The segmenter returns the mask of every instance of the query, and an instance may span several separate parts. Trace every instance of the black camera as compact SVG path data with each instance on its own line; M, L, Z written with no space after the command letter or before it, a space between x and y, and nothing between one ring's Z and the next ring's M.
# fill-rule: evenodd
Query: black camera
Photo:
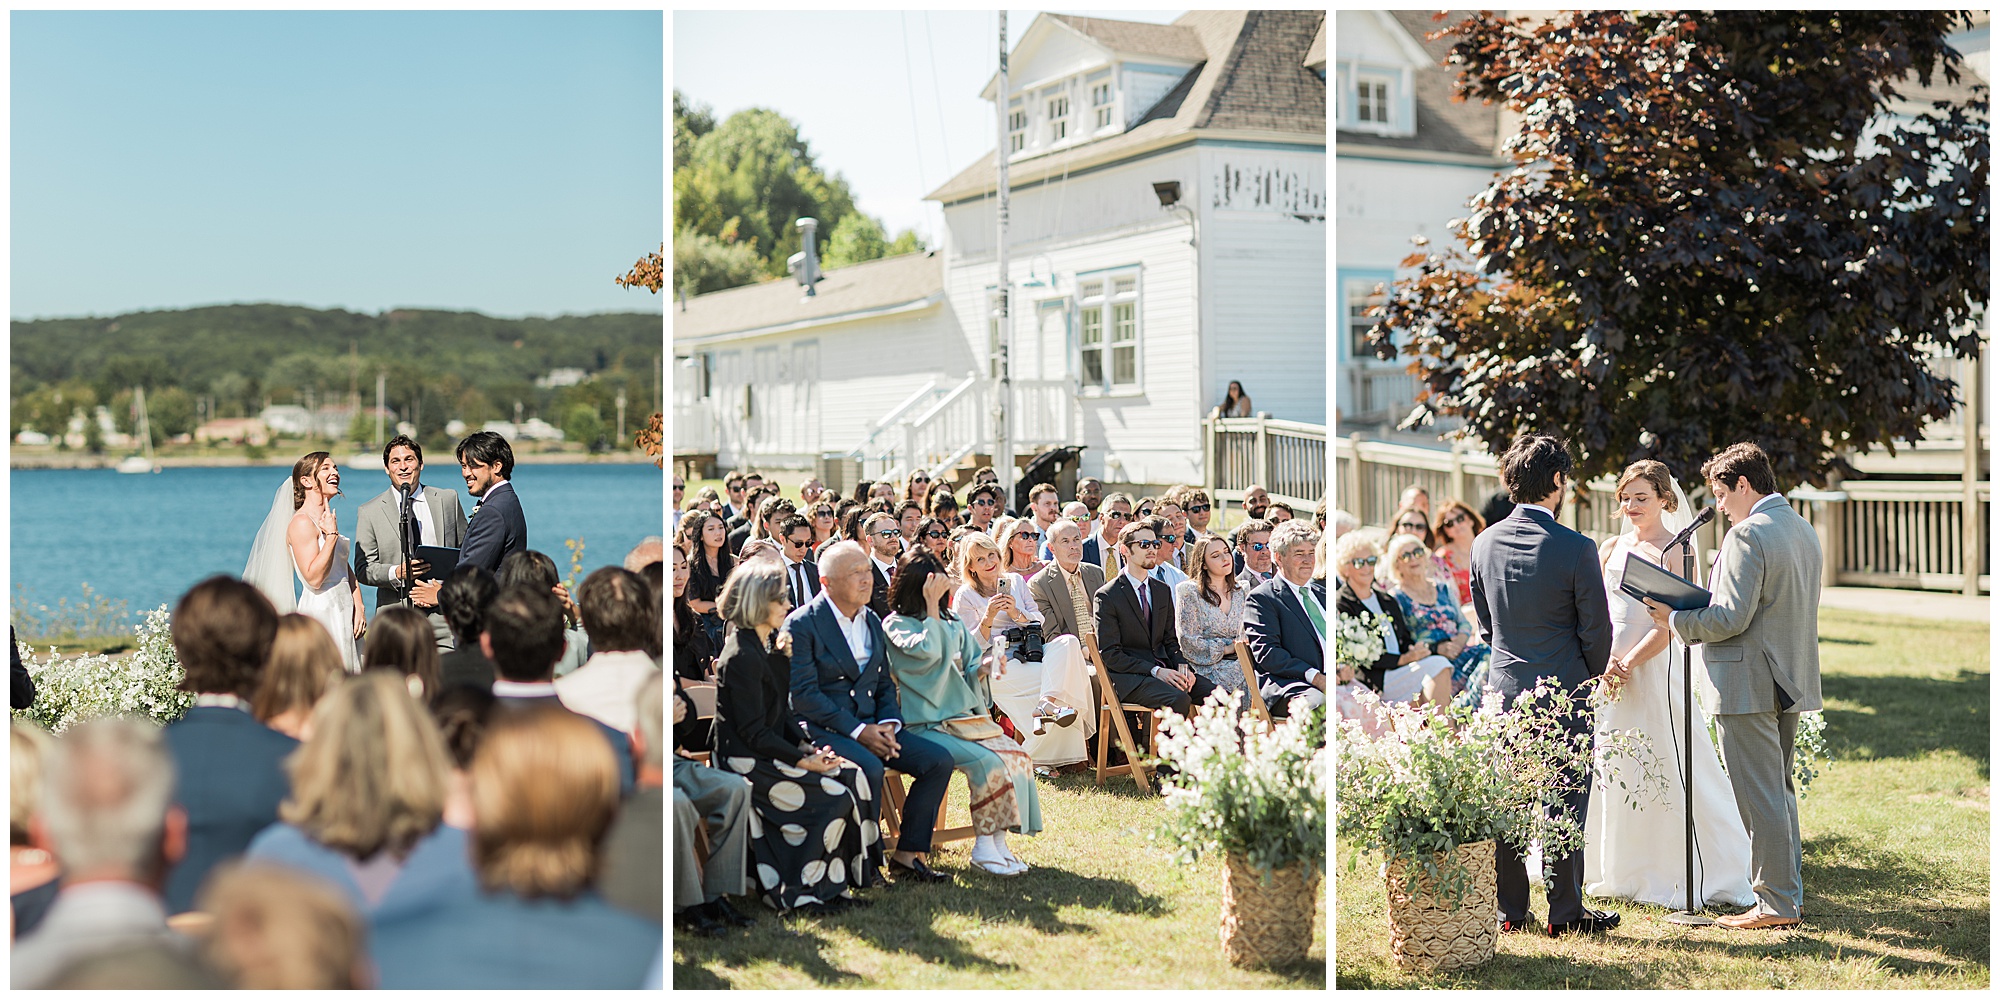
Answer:
M1041 662L1044 657L1044 640L1041 624L1032 622L1025 625L1006 629L1001 635L1012 644L1012 658L1024 662Z

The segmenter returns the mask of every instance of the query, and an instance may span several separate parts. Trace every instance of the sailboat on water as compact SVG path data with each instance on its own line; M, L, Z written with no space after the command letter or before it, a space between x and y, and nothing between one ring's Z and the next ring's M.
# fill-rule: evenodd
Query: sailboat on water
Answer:
M135 406L138 411L138 433L142 448L142 454L129 456L120 461L114 468L118 473L129 474L157 473L161 471L154 459L154 450L151 442L149 421L146 410L143 386L135 387Z

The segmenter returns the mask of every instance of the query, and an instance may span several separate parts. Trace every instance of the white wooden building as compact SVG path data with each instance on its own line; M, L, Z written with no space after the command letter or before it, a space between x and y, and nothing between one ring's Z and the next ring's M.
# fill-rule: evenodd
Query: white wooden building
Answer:
M1045 14L1030 24L1010 58L1010 269L1015 394L1007 407L1018 456L1062 444L1085 444L1082 471L1119 483L1159 484L1201 481L1201 421L1233 379L1243 382L1258 409L1289 420L1325 423L1325 26L1323 12L1189 12L1170 26ZM810 467L819 455L853 455L872 477L918 464L944 469L991 452L998 329L993 155L989 152L928 196L942 204L946 230L938 252L831 270L811 301L785 283L701 295L671 313L677 358L675 452L716 455L721 466Z

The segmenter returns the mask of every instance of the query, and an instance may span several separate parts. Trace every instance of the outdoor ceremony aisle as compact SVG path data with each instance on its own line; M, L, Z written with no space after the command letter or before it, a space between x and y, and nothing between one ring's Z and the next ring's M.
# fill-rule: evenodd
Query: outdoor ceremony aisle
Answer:
M1015 851L1034 868L1019 877L989 877L968 865L969 840L943 845L930 862L957 877L956 885L896 887L869 892L875 905L834 917L780 919L763 907L741 906L758 917L757 927L719 939L675 934L672 979L674 988L1099 989L1324 989L1327 984L1324 906L1319 911L1308 961L1297 967L1264 971L1233 970L1223 956L1219 938L1222 856L1213 854L1185 868L1170 861L1162 844L1147 839L1163 818L1160 798L1141 796L1129 779L1113 779L1101 789L1085 774L1042 781L1040 797L1046 828L1040 836L1014 838ZM949 801L954 824L964 816L963 779L954 779Z
M1491 962L1459 973L1427 976L1398 971L1391 959L1380 865L1366 860L1349 872L1345 845L1335 854L1338 988L1403 988L1984 989L1990 987L1989 836L1989 642L1986 622L1920 620L1821 607L1820 632L1826 741L1834 762L1823 769L1800 804L1806 897L1804 925L1792 931L1739 931L1671 926L1656 907L1587 899L1588 906L1622 913L1624 923L1607 937L1503 934ZM1539 888L1531 896L1536 914L1546 913Z

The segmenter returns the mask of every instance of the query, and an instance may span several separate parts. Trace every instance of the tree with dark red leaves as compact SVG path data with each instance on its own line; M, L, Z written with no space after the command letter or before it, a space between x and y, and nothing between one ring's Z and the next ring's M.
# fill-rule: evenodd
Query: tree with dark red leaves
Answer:
M1988 284L1987 90L1901 114L1902 89L1961 80L1961 58L1944 36L1969 19L1953 12L1728 12L1636 14L1597 10L1536 24L1479 13L1439 32L1456 39L1448 64L1461 68L1455 98L1505 102L1523 121L1505 147L1518 164L1472 201L1470 215L1453 223L1463 248L1410 255L1371 335L1379 356L1394 357L1393 329L1427 388L1404 427L1455 414L1496 455L1521 430L1561 431L1571 440L1584 481L1646 456L1666 461L1685 481L1716 449L1753 439L1771 455L1783 482L1825 484L1830 473L1852 474L1841 452L1916 440L1926 422L1951 413L1958 388L1929 365L1937 355L1974 356Z

